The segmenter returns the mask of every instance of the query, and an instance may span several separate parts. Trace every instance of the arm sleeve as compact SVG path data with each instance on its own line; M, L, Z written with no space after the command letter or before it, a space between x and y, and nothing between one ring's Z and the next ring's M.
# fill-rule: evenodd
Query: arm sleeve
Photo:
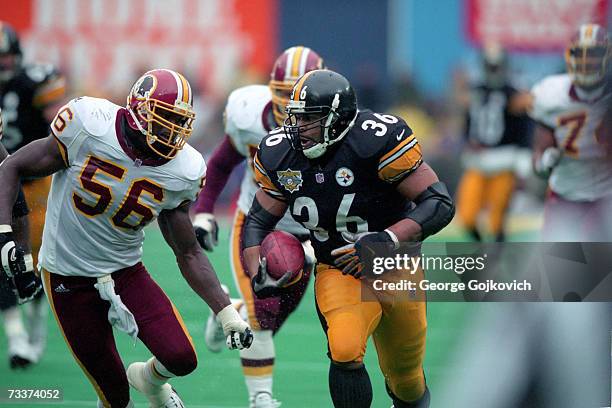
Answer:
M260 188L266 193L277 200L286 201L286 200L283 194L274 184L269 176L267 171L263 165L260 159L260 151L258 150L254 157L253 162L253 166L254 170L255 178Z
M194 209L197 214L202 212L211 213L214 211L214 206L217 200L228 180L234 168L244 160L244 156L238 152L231 142L230 138L226 135L221 144L216 148L208 162L207 181L199 196Z
M407 126L399 126L392 136L390 134L388 142L378 161L378 177L382 180L392 184L396 184L412 173L422 162L422 155L421 148L416 138L411 129Z
M50 126L51 131L59 146L62 156L67 167L71 165L87 135L83 129L83 125L78 115L78 103L79 97L60 108Z

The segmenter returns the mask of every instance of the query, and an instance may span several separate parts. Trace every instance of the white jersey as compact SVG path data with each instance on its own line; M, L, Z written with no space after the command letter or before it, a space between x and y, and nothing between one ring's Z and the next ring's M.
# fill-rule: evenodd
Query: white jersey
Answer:
M570 201L593 201L612 194L612 165L604 147L600 143L600 131L604 113L612 95L608 94L591 103L584 102L578 99L572 86L571 77L567 74L546 77L533 87L534 104L531 116L537 121L554 130L554 135L557 145L562 151L562 157L559 163L553 170L549 180L550 188L556 193Z
M48 201L40 259L41 266L49 271L60 275L98 277L141 262L144 237L143 227L155 219L162 210L174 209L183 203L195 200L205 177L206 167L204 160L199 152L187 145L169 162L157 162L158 166L137 159L126 144L120 125L125 110L107 100L87 97L81 97L73 100L60 110L51 126L68 167L54 174Z
M255 180L252 160L260 142L268 133L270 129L266 129L265 123L272 114L271 107L271 92L267 86L261 85L251 85L234 90L230 95L225 110L225 132L230 138L237 151L247 158L248 163L242 183L238 203L239 209L246 214L250 208L256 192L259 188ZM288 211L275 228L297 235L308 235L308 230L292 219Z

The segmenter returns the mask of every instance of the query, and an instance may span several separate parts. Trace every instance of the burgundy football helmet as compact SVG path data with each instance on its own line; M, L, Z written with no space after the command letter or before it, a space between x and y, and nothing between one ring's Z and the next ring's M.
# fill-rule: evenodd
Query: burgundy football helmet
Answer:
M188 81L180 73L166 69L155 69L145 73L135 82L127 99L127 109L129 113L127 120L129 126L145 135L147 144L154 152L167 159L172 159L184 146L187 140L191 136L195 114L193 108L193 95Z
M611 53L611 45L610 40L606 31L602 26L595 24L583 24L572 38L565 52L565 57L568 71L573 78L574 83L579 86L588 88L600 85L604 79L607 73L607 66Z
M310 71L324 68L324 63L322 58L314 51L308 47L300 46L296 46L287 49L276 59L270 77L269 86L272 93L273 112L277 124L282 125L287 116L285 110L293 86L296 80L306 73Z

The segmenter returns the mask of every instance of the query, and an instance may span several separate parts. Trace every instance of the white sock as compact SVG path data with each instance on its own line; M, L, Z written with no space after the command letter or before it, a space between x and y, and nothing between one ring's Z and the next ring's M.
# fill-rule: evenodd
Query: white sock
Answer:
M146 363L143 370L143 375L145 380L149 383L156 386L161 386L167 382L170 378L174 377L155 357L151 357Z
M243 361L243 370L245 377L245 381L250 398L253 398L257 393L264 392L268 393L272 396L273 380L273 363L275 356L275 349L271 330L254 330L254 339L253 343L249 349L240 350L240 356ZM244 360L250 361L265 360L270 360L273 362L269 365L263 366L250 366L244 363Z
M25 336L27 337L27 333L25 329L19 307L15 306L2 311L6 336L10 338L14 337Z

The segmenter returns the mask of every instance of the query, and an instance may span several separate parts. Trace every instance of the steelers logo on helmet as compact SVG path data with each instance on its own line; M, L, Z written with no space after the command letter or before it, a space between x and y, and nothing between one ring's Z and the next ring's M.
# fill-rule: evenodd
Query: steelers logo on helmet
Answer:
M328 70L315 70L305 74L297 81L292 90L290 99L287 105L287 118L284 123L284 130L293 148L301 152L309 159L315 159L324 155L328 148L341 140L353 126L357 115L357 102L355 92L347 79L338 73Z

